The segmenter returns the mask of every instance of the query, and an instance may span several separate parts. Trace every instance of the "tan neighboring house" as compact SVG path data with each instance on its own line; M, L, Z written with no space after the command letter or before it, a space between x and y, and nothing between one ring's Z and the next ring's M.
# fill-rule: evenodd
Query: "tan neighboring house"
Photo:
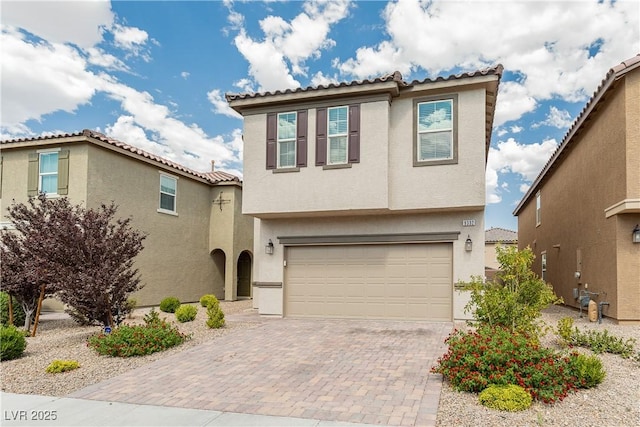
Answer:
M9 203L22 202L44 190L50 197L68 197L72 203L94 208L114 201L118 206L117 217L132 217L134 227L148 234L144 242L144 250L136 257L135 265L139 270L144 287L133 296L141 306L156 305L166 296L174 296L185 302L198 301L202 295L213 293L220 299L233 300L251 295L251 279L253 219L242 215L242 184L238 177L221 171L200 173L90 130L77 133L1 142L0 201L2 226L11 226L6 216Z
M254 302L262 315L318 317L450 320L462 316L466 300L454 288L454 283L484 273L485 169L502 66L480 71L406 83L398 72L377 79L266 93L225 95L230 106L244 117L244 179L243 212L255 218L254 257Z
M634 232L640 222L640 54L612 68L597 89L514 212L518 217L519 248L530 246L537 257L533 267L546 281L550 282L567 305L579 307L578 299L585 291L597 293L595 301L601 303L604 315L617 319L621 323L640 323L640 241L633 242Z
M518 244L518 235L516 231L506 229L498 227L493 227L485 231L485 275L490 281L494 277L496 272L500 269L500 265L497 259L496 247L499 245L503 247L514 246L517 248Z

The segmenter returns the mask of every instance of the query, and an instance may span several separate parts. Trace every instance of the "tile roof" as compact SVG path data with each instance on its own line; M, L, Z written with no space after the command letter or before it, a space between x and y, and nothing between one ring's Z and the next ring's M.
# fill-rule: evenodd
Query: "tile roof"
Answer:
M582 129L586 121L590 118L590 114L595 114L599 103L606 96L607 92L617 86L616 83L628 73L640 67L640 54L637 55L624 61L610 69L594 93L573 123L565 135L562 141L545 165L515 209L513 214L517 216L520 211L528 201L537 191L545 177L558 167L568 152L567 147L573 145L575 137Z
M434 79L427 78L419 81L415 80L409 83L405 82L402 77L402 74L398 71L377 78L353 81L349 82L331 83L327 85L309 86L305 88L287 89L282 91L278 90L271 92L241 93L242 94L228 93L224 95L228 102L244 99L250 99L263 98L286 94L293 94L309 92L334 88L350 87L372 85L388 82L396 82L399 87L410 87L420 84L463 79L488 75L494 75L501 76L503 71L503 66L499 64L495 66L476 71L453 74L447 77L438 77Z
M34 137L0 141L0 145L4 148L13 144L28 142L40 142L38 141L52 142L57 139L72 138L81 138L70 142L78 142L84 140L91 142L92 139L99 141L124 150L134 157L142 157L204 180L212 184L216 184L222 182L241 182L237 176L222 171L210 172L199 172L188 168L184 166L148 152L115 139L109 137L99 132L87 129L80 132Z
M518 235L516 231L506 229L497 227L493 227L485 231L485 243L496 243L500 242L505 243L517 243L518 239Z

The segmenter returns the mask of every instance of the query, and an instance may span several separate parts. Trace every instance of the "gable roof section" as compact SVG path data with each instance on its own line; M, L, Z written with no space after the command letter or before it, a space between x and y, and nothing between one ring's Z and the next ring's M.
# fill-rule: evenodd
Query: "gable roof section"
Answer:
M486 153L488 154L492 130L499 83L503 72L503 65L498 65L480 70L449 75L448 77L427 78L419 81L405 82L402 77L401 73L397 71L378 78L334 84L311 86L305 88L289 89L282 91L237 94L231 93L224 94L226 99L232 109L241 114L250 109L270 106L283 105L303 101L322 100L347 96L385 94L391 97L396 97L403 93L422 90L430 86L468 84L474 83L479 79L484 79L484 83L488 85L486 93Z
M495 228L493 227L485 231L485 243L517 243L518 239L518 235L516 231L506 229L497 227Z
M165 169L172 169L182 174L187 175L213 185L227 182L240 183L240 179L236 176L222 171L210 172L203 173L195 171L184 166L107 136L99 132L87 129L80 132L28 138L0 141L0 147L4 149L28 147L43 144L66 143L74 143L87 142L102 146L133 158L154 164Z
M552 175L554 170L561 165L564 158L568 155L569 147L576 143L577 137L582 131L588 122L598 114L598 109L599 105L606 97L609 91L616 87L618 81L628 73L636 69L640 68L640 53L634 57L626 60L610 69L601 83L580 113L566 134L561 143L554 152L515 209L512 214L517 216L547 178Z

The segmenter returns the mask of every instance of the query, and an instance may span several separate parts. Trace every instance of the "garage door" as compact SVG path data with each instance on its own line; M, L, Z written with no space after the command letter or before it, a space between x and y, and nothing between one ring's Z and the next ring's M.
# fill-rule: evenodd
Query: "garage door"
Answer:
M329 246L303 246L287 248L284 289L285 305L285 316L352 318L376 318L449 321L452 317L452 245L447 243L423 244L357 245Z

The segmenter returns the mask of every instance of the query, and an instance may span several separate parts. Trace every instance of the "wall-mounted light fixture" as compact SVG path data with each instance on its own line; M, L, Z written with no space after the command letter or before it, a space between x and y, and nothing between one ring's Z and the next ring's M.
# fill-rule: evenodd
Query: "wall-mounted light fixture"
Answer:
M268 242L265 246L265 253L271 255L274 253L274 245L270 238Z
M633 230L632 235L632 242L635 243L640 243L640 227L637 223Z
M471 241L469 234L465 242L465 251L470 252L472 251L472 239Z

